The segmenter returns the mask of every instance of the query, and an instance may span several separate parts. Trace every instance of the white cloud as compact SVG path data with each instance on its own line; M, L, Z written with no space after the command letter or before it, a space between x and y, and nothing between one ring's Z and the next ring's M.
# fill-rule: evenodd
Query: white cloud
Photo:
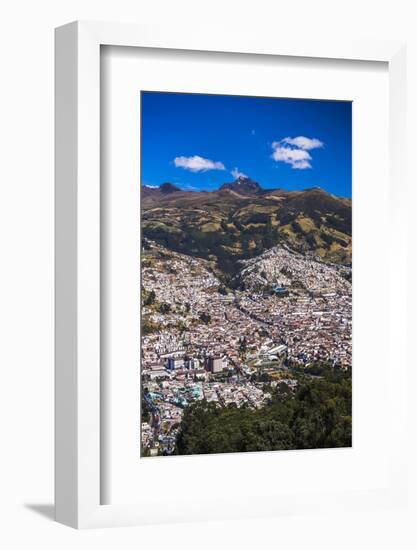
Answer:
M195 155L196 156L186 157L183 156L174 158L174 163L176 167L180 167L184 169L189 170L193 172L202 172L210 170L225 170L225 167L223 163L218 161L214 161Z
M304 150L309 150L319 148L321 148L325 145L321 141L315 138L309 138L302 136L298 136L293 138L287 137L281 140L281 144L282 143L286 145L294 146L297 148Z
M300 170L312 168L312 157L308 151L314 149L323 147L325 144L316 138L309 138L302 136L298 136L293 138L287 137L272 143L273 152L271 156L275 161L290 164L293 169L298 169Z
M291 165L293 169L304 169L311 168L310 159L311 161L311 156L308 152L301 149L294 148L283 146L282 147L281 142L273 142L272 145L273 150L272 157L275 161L279 162L283 162Z
M303 169L307 169L312 168L312 166L309 161L305 160L300 160L302 161L297 161L292 164L292 168L294 169L298 169L302 170Z
M235 167L231 172L232 176L236 179L238 179L240 177L246 177L248 176L244 173L240 171L239 171L237 167Z

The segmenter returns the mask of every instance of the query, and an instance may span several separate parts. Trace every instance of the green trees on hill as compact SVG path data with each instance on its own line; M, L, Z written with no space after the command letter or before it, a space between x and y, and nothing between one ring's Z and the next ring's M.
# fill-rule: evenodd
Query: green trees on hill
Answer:
M216 261L217 267L227 275L234 275L239 269L239 260L252 258L276 245L284 243L303 253L307 250L320 251L320 258L349 265L351 261L351 201L333 196L320 189L308 189L300 192L282 192L277 195L271 191L251 195L250 202L245 195L214 192L172 193L165 194L162 208L156 208L155 197L149 196L142 199L142 226L143 236L169 249L190 255ZM300 222L300 218L308 221L308 231ZM147 245L144 238L144 249ZM203 221L201 214L204 210Z
M147 306L152 305L155 303L156 299L156 295L154 290L148 291L147 292L144 288L142 291L143 306Z
M199 317L199 318L203 323L208 324L210 323L211 319L211 315L206 312L202 311L204 312L200 312Z
M247 408L221 408L212 403L201 401L191 405L186 409L177 441L176 454L200 454L253 451L265 451L291 449L306 449L351 446L352 437L351 432L351 379L349 374L337 377L327 377L326 379L303 381L300 385L293 398L283 399L279 391L274 394L269 404L260 409L254 410Z

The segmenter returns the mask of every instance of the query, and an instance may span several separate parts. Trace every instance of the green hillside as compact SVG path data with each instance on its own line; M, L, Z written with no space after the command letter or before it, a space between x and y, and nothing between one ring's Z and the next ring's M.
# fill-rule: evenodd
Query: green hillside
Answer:
M169 183L160 188L142 188L142 235L172 250L214 261L224 273L233 274L239 269L238 260L252 258L280 243L300 252L310 252L327 262L350 265L352 255L351 220L351 200L334 196L318 188L291 192L280 190L263 190L259 187L228 184L226 188L212 192L184 192ZM241 188L249 190L242 192Z

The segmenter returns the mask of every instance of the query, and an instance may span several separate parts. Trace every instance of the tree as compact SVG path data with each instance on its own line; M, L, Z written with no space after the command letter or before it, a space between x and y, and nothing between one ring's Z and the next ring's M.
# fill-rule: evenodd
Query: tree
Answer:
M144 301L144 305L147 306L154 304L156 299L156 295L154 290L151 290L147 296Z
M154 333L159 331L160 329L160 325L151 321L147 320L142 322L142 334L145 335Z
M247 350L247 340L245 335L244 337L240 338L239 343L239 354L243 357L245 354Z
M168 303L162 303L159 307L159 311L163 314L165 314L171 311L171 305Z
M211 320L211 316L207 313L205 312L201 312L199 316L199 318L203 323L208 324L209 324Z
M274 245L274 233L272 224L272 220L269 216L265 227L265 234L263 237L263 244L264 248L268 249L273 247Z
M203 400L186 407L177 440L176 454L218 453L290 449L304 449L334 447L349 447L352 443L352 433L351 403L352 397L351 376L347 372L344 378L320 379L308 379L301 383L295 392L290 392L283 400L284 384L278 386L269 403L259 409L253 409L249 407L229 407L223 408Z

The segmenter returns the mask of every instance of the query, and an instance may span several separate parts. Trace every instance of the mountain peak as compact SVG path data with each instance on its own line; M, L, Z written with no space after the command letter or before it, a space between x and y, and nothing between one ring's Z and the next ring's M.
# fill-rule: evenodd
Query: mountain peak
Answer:
M228 183L224 183L220 188L220 190L231 190L241 194L247 195L251 195L261 193L262 189L259 183L246 176L239 176L234 182Z
M164 182L166 183L161 184L159 188L160 192L164 194L169 194L180 191L180 189L176 186L173 184L169 182Z

